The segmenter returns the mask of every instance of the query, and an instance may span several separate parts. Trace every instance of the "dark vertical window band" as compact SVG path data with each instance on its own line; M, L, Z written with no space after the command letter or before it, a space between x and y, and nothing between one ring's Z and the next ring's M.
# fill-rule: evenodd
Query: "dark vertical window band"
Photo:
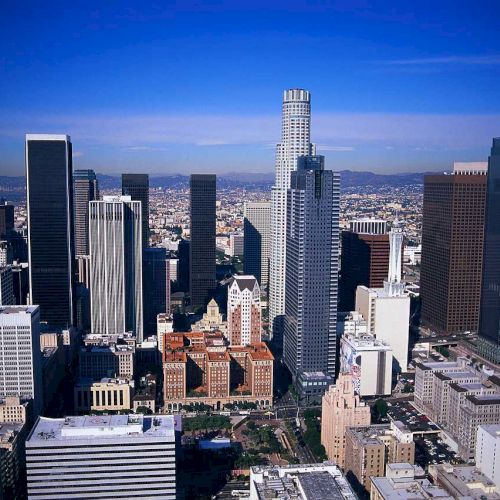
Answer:
M148 174L122 174L122 195L127 195L131 197L132 201L141 201L142 205L141 207L142 219L142 234L143 248L147 248L149 245L149 178Z
M30 303L40 306L41 321L47 321L52 328L66 328L74 323L74 278L73 265L74 259L73 238L72 147L69 136L26 135L26 158L29 258L30 280Z
M190 287L191 303L193 308L204 307L212 297L216 286L216 175L210 174L192 174L190 180L190 215L191 221L190 260Z

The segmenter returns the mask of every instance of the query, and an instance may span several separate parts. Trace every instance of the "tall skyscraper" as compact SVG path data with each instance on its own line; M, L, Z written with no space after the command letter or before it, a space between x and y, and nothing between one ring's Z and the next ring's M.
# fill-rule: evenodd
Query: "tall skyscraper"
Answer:
M480 308L480 318L478 344L479 352L496 363L500 363L500 137L494 138L488 165L488 177L487 192L483 266Z
M72 145L69 135L50 135L26 134L26 165L29 261L30 279L30 303L40 305L40 319L47 322L54 328L66 328L75 322L74 268L73 203L72 162Z
M290 174L297 169L297 157L315 154L315 147L310 141L310 123L311 119L310 92L301 89L284 90L282 110L282 134L281 141L276 148L276 181L272 189L271 206L271 243L269 297L269 313L270 333L277 343L281 343L283 332L283 324L285 309L285 280L286 240L287 190L290 186Z
M169 262L167 258L166 249L162 248L146 248L143 253L143 292L144 314L144 330L147 336L156 334L157 326L157 316L161 313L170 313L170 283Z
M228 292L228 338L231 346L235 346L261 343L261 316L260 287L255 277L250 275L235 275L229 285Z
M142 342L143 336L142 237L141 202L131 200L130 196L105 196L103 200L90 202L90 283L92 332L102 334L119 334L131 330L136 336L138 342Z
M0 397L17 396L24 400L32 400L34 417L39 415L43 404L42 368L42 357L40 351L40 312L38 306L0 306Z
M250 275L254 275L262 288L267 288L269 279L270 234L271 206L270 202L247 202L244 206L244 273Z
M341 311L352 311L355 304L355 295L357 286L362 285L374 288L382 287L387 276L389 263L389 237L386 233L386 221L368 220L363 220L350 221L350 231L342 231L342 249L341 253L339 307Z
M11 265L7 265L9 266L0 267L0 305L13 305L16 303L15 300L14 290L13 279L14 278Z
M335 376L337 301L338 271L340 175L324 169L324 156L308 156L299 158L298 170L292 173L287 202L287 239L285 325L283 349L285 363L290 371L295 382L302 372L322 372L326 375Z
M76 256L85 256L89 255L89 201L99 200L98 182L94 170L75 170L73 173L74 189L74 210L75 232L75 252Z
M132 201L141 201L142 225L142 234L143 248L147 248L149 245L149 178L148 174L122 174L122 195L130 196Z
M216 286L216 176L212 174L192 174L190 180L190 212L191 228L190 236L190 286L191 304L194 309L205 306L211 298Z
M484 236L487 172L487 163L455 163L452 175L436 174L426 175L424 182L421 275L421 318L423 325L441 334L452 334L468 330L477 332L479 324L479 317Z

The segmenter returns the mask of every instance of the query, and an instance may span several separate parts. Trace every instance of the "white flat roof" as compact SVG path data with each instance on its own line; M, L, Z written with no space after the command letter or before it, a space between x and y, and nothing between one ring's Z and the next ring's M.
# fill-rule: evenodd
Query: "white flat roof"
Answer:
M125 440L129 438L139 439L156 438L168 438L175 439L174 420L172 415L145 416L140 415L101 415L97 416L76 416L61 418L54 418L39 417L27 441L27 446L39 446L42 442L48 445L53 441L87 441L97 439L118 439Z
M64 134L26 134L26 141L51 141L49 140L56 141L66 141L70 142L72 138L68 135Z

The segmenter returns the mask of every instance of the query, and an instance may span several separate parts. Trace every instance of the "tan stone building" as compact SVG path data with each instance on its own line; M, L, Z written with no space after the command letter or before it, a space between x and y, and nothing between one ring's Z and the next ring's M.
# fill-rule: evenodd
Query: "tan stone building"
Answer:
M27 421L29 416L29 401L22 402L18 396L7 396L0 403L0 423L23 423Z
M413 441L411 432L392 425L374 425L366 427L349 428L346 432L345 473L352 473L360 484L369 492L371 486L370 477L381 477L385 475L386 464L403 462L413 464L415 456L415 445Z
M329 390L325 393L322 399L322 409L321 442L325 448L328 458L336 463L343 468L345 464L346 430L350 427L358 427L370 425L371 419L370 412L370 408L360 401L359 395L355 394L352 377L350 374L340 373L335 385L330 386Z
M131 409L132 398L133 394L133 382L127 379L121 378L104 378L99 381L93 381L90 379L81 379L75 384L74 391L74 398L75 412L78 414L85 414L91 411L112 411L127 410Z
M229 403L244 402L253 402L262 407L272 406L273 388L273 366L274 358L265 343L234 347L229 346L221 332L188 332L170 334L165 337L165 349L163 355L164 383L164 401L168 411L178 410L181 406L197 402L220 408Z

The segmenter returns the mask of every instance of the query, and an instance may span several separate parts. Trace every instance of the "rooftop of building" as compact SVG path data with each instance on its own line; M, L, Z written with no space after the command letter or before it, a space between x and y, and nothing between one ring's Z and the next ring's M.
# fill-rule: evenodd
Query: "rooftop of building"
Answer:
M82 386L88 386L101 384L110 385L128 385L132 384L133 386L133 381L127 378L123 377L104 377L100 379L96 380L89 377L81 377L76 380L75 387Z
M22 429L25 424L22 422L18 423L0 423L0 448L7 446L11 444Z
M437 498L449 500L454 499L445 490L432 484L426 479L403 478L399 479L393 479L385 477L372 477L371 480L373 484L380 493L382 497L387 500L399 499L404 500L413 500L433 498Z
M387 343L368 334L362 334L358 336L350 333L345 333L342 338L346 342L350 343L356 350L375 351L392 351L391 346Z
M251 478L256 488L260 500L274 499L287 500L323 500L346 499L353 500L357 498L346 479L336 465L331 462L326 462L322 464L308 464L293 466L255 466L251 468Z
M0 314L6 315L11 314L32 314L39 309L39 305L15 305L1 306L0 304Z
M466 395L466 399L470 401L472 404L480 406L485 405L500 405L500 394L480 394L476 395L472 394L473 395Z
M458 392L464 393L465 392L480 391L486 388L485 387L484 385L478 382L476 383L455 383L455 382L450 384L450 388Z
M119 438L123 439L158 438L174 438L174 417L170 415L149 416L137 415L104 415L102 416L74 416L62 418L53 418L39 417L26 442L26 447L46 445L50 446L52 441L90 441L94 439L114 439Z
M449 372L445 373L439 372L435 374L435 377L439 379L444 381L451 380L456 380L473 378L477 377L476 372L472 369L468 370L465 370L457 372Z
M500 439L500 423L498 424L488 424L478 426L480 427L486 432L494 439Z
M228 352L226 351L207 351L208 360L211 362L221 361L225 361L229 362L230 361L230 357Z
M252 275L234 275L230 281L229 286L232 286L236 282L240 291L247 289L252 291L257 284L258 287L258 283L256 277Z

